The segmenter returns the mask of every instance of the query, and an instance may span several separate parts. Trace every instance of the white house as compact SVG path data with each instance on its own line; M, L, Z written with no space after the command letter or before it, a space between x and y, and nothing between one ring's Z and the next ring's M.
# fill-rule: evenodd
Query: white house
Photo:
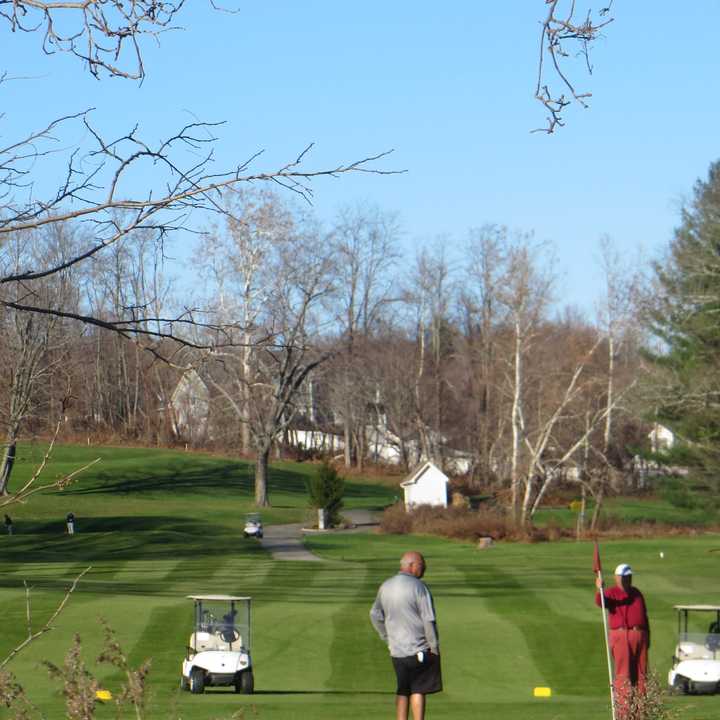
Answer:
M401 484L404 491L404 501L406 509L419 505L430 505L447 507L447 491L448 477L437 467L432 462L427 461L410 474Z
M660 424L656 423L648 436L650 441L652 452L660 452L671 449L674 445L675 439L674 433L666 427Z
M173 431L176 437L184 439L190 442L197 442L205 439L208 428L209 404L210 399L208 387L197 372L193 369L188 369L183 374L171 396L169 406Z

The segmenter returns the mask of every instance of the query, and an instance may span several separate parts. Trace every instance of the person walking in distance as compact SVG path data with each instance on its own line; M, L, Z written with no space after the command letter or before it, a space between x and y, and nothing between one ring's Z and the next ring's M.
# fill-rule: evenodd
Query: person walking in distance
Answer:
M75 531L75 517L73 513L69 512L66 517L67 534L73 535Z
M417 552L406 552L401 559L399 572L381 585L370 613L371 622L381 638L388 646L397 680L396 703L396 720L407 720L411 708L414 720L425 720L425 695L442 691L442 682L438 635L433 600L430 590L422 581L426 566L423 556Z
M605 590L601 579L596 577L596 605L601 606L600 591L604 594L605 607L608 611L609 625L609 641L614 667L613 685L618 713L618 717L622 718L627 714L630 697L633 691L644 695L648 661L648 652L650 644L650 630L646 606L642 593L632 585L632 568L627 564L619 564L615 570L615 586Z
M11 518L8 514L4 514L4 524L6 528L6 531L8 535L12 535L13 533L13 522Z

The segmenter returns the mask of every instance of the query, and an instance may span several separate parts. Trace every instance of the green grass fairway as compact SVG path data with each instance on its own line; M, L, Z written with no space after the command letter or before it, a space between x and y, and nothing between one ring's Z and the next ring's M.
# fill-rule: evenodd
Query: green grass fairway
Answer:
M37 499L15 512L18 535L0 538L0 658L23 639L25 631L24 578L32 585L34 621L38 627L61 598L68 581L89 563L93 567L52 630L9 664L50 719L64 717L62 696L38 663L42 658L60 662L75 632L80 632L89 666L93 666L101 644L100 617L114 626L133 663L153 657L149 718L199 720L251 719L270 720L392 717L393 683L388 655L369 624L368 612L379 582L394 572L401 551L411 548L425 552L429 566L426 578L435 595L439 618L446 692L429 699L429 718L479 718L591 720L609 717L600 613L593 603L590 543L503 544L481 552L469 545L432 538L347 534L314 535L307 544L326 559L325 563L275 562L252 540L242 540L238 523L250 503L247 468L241 463L165 451L111 450L100 468L72 491ZM676 628L672 605L679 602L717 602L717 579L720 568L720 536L605 543L602 557L609 571L623 559L635 565L637 585L646 593L653 628L652 665L666 677ZM245 697L220 688L196 697L177 689L183 650L190 632L191 606L185 594L216 591L254 596L254 657L257 694ZM304 514L303 477L313 466L285 464L274 470L271 496L278 505L267 517L277 521L295 520ZM720 715L720 697L672 698L684 720L705 720ZM390 502L395 491L384 485L353 483L347 505L370 507ZM98 450L62 448L56 457L70 467ZM79 534L70 538L61 533L62 517L70 508L78 517ZM117 689L119 677L102 666L96 671L111 691ZM533 699L531 689L540 684L553 688L552 699ZM104 706L97 718L115 718L114 707Z

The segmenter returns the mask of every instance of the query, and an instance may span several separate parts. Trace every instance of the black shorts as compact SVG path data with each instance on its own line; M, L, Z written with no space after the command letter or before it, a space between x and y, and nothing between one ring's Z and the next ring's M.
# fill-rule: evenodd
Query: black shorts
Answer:
M409 696L413 694L430 694L442 691L442 683L440 657L425 650L423 661L419 661L416 655L405 657L392 657L397 680L397 689L396 694L402 696Z

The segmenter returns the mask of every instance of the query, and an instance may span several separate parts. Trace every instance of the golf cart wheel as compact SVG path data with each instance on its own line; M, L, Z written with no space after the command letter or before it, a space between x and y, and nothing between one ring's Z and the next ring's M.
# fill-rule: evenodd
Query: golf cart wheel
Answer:
M257 534L257 538L260 539L264 538L263 537L263 533L261 532Z
M251 669L237 674L235 681L235 691L238 693L249 694L253 694L254 690L254 678Z
M180 680L180 685L179 683L180 690L181 690L185 691L190 689L189 682L187 678L183 675L181 675Z
M673 694L678 695L686 695L689 691L688 679L680 675L676 675L673 682L671 690Z
M205 684L205 676L203 670L200 668L193 668L190 675L190 692L194 694L200 694L204 692Z

